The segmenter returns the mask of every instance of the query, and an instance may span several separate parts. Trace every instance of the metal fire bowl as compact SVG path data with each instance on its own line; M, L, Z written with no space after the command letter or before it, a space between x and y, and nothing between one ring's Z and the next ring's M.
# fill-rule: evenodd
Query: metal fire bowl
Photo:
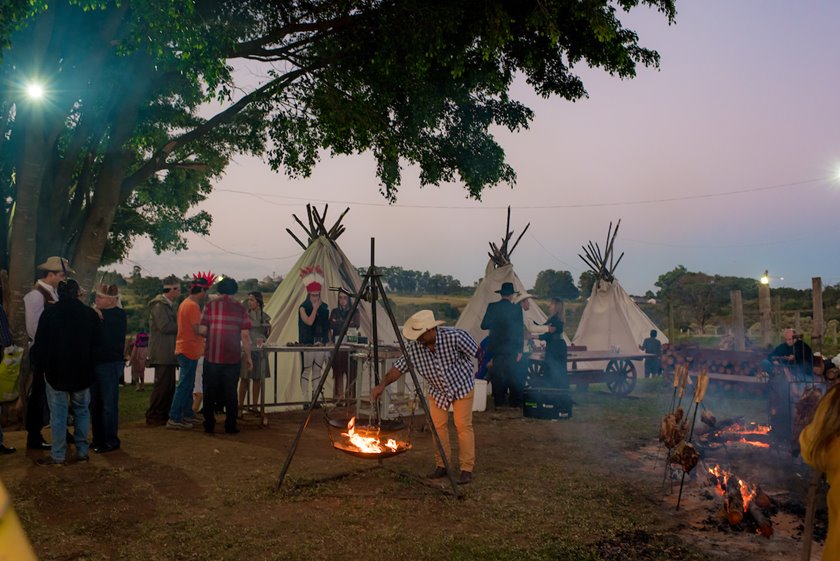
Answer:
M402 421L388 420L381 420L378 429L379 438L384 441L392 438L398 442L406 444L395 451L389 449L379 453L371 453L363 452L350 445L348 439L341 434L346 432L349 418L342 419L327 419L328 431L333 447L343 452L356 457L366 459L384 459L399 455L411 449L406 425ZM372 433L377 432L377 427L356 424L355 429L360 433Z

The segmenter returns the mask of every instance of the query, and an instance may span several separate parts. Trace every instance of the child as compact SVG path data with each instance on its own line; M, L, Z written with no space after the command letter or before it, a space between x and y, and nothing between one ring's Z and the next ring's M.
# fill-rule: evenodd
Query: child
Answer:
M144 332L139 332L136 337L133 346L129 359L129 363L131 367L131 383L135 385L136 391L144 391L144 380L147 357L148 349L148 335Z

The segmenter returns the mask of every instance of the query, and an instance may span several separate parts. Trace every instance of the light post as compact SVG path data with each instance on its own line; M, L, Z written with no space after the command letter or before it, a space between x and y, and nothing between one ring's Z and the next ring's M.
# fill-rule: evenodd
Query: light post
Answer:
M759 285L758 289L759 297L760 326L761 346L767 349L771 344L771 307L769 283L770 283L770 278L766 269L764 274L759 280Z

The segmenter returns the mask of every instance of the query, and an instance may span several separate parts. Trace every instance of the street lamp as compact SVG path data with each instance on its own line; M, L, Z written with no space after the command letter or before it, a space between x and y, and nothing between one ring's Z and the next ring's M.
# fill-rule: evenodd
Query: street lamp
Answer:
M765 270L763 275L759 280L759 282L763 285L769 285L770 279L769 275L768 270Z

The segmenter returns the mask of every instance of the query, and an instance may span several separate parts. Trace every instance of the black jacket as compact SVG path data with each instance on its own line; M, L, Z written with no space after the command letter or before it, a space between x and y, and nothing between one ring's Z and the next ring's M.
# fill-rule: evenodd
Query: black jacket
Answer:
M94 311L77 299L70 298L57 303L46 308L40 317L36 334L35 344L32 350L32 359L37 369L44 372L48 383L55 390L73 392L89 388L92 384L94 375L96 350L100 337L100 319Z
M507 300L502 300L489 304L481 324L481 328L488 330L490 339L489 348L494 356L503 355L515 355L523 351L524 339L524 324L522 307Z

